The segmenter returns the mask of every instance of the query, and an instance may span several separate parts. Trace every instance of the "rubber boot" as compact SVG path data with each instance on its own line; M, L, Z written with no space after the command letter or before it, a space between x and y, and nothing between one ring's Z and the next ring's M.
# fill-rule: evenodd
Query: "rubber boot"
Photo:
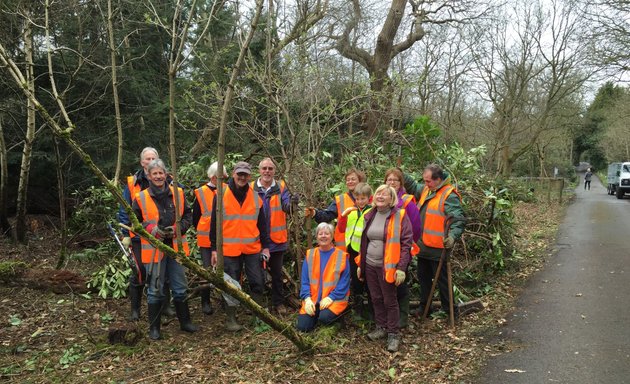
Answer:
M201 299L202 308L202 312L207 315L211 315L215 312L211 304L210 297L210 289L202 289L200 293Z
M199 330L198 326L194 325L191 320L189 307L187 301L178 302L180 301L175 301L174 303L177 316L180 323L180 329L189 333L193 333Z
M162 314L167 317L174 317L176 314L174 309L171 303L171 296L170 287L168 283L165 283L163 287L164 292L164 296Z
M131 321L138 321L140 316L140 312L142 300L143 290L143 286L137 286L129 285L129 293L131 308L129 319Z
M263 294L255 293L251 292L251 298L260 306L265 310L266 306L265 299ZM253 319L253 325L254 327L259 326L262 322L262 321L259 317L254 315Z
M239 331L243 329L243 326L239 324L236 320L236 309L237 307L232 306L228 306L226 305L225 309L227 320L226 318L225 328L229 331L234 332Z
M161 301L157 303L149 303L148 306L149 335L150 339L157 340L161 338L160 330L161 324L161 311L163 305Z
M399 300L399 327L401 328L405 328L408 326L409 310L410 299L409 295L408 295L401 297Z

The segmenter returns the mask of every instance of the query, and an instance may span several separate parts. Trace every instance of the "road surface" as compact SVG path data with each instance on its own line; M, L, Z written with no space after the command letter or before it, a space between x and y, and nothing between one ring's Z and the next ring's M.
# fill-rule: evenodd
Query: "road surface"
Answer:
M532 276L519 300L513 313L506 317L508 323L498 331L510 347L511 352L490 358L486 367L482 368L476 382L481 384L508 383L630 383L630 195L621 200L606 193L606 189L597 178L593 177L590 191L583 191L583 184L576 189L576 201L568 207L567 214L560 226L557 239L557 253L549 259L543 270Z

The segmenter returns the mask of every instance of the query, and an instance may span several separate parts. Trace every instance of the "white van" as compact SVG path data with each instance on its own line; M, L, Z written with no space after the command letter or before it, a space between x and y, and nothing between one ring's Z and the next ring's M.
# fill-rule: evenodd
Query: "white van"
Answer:
M608 166L607 181L607 186L608 194L615 195L618 199L622 199L625 193L630 193L630 162L625 162L621 163L612 163Z

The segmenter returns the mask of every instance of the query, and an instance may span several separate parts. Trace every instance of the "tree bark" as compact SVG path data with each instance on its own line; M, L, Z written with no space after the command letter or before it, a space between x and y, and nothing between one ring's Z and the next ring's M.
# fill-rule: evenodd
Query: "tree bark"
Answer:
M65 194L65 183L63 173L63 164L59 148L58 138L53 137L53 141L55 152L55 156L57 164L57 172L58 194L60 218L60 248L58 261L55 269L61 269L66 261L67 251L68 232L67 217L65 201L66 201Z
M8 162L7 151L2 124L2 120L0 117L0 227L4 236L11 236L11 226L8 220L7 205L7 192Z
M17 203L16 228L16 239L22 243L26 243L26 214L27 196L33 143L35 135L35 110L32 99L27 98L27 128L22 155L21 168L18 188ZM34 95L35 91L33 67L33 46L32 27L28 19L25 24L24 37L24 46L26 67L25 71L26 75L25 84L30 94Z
M109 43L112 80L112 91L114 100L115 118L118 140L118 149L115 172L113 181L118 182L120 176L123 152L123 135L121 119L119 97L118 92L117 69L117 64L115 42L114 36L113 21L112 0L108 0L107 6L108 6L107 20Z

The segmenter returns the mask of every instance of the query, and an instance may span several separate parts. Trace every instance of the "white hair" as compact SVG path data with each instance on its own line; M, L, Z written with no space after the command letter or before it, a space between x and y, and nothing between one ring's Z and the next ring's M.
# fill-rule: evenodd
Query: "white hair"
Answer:
M211 177L216 176L218 177L220 175L218 171L218 161L217 163L216 161L211 164L207 170L208 179L209 178L213 178ZM223 176L227 178L227 171L225 165L223 167Z

